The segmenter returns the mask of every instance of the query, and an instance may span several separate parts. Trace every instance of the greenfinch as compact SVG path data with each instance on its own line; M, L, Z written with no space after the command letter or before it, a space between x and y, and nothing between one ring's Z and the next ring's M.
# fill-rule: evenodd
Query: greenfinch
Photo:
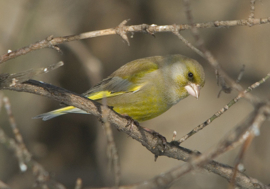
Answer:
M98 84L83 94L83 95L92 100L102 103L102 99L106 97L106 105L112 107L114 111L122 115L128 116L137 121L142 122L156 117L168 110L174 105L189 95L199 98L200 90L204 85L205 81L205 76L203 68L196 60L177 54L178 55L159 56L155 56L132 61L124 65L114 72L107 78L103 80ZM64 114L71 113L80 113L84 114L88 113L72 106L68 106L50 112L39 115L33 118L41 118L45 121Z

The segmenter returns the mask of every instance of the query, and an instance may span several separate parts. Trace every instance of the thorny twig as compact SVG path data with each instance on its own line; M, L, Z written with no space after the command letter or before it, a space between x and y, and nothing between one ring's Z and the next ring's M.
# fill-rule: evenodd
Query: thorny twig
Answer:
M249 23L250 21L249 26L253 26L253 22L252 24L253 19L255 19L255 4L256 0L250 0L250 14L248 18Z
M262 18L249 20L235 20L221 21L217 21L202 23L191 24L171 25L163 25L159 26L155 24L150 25L146 24L126 26L127 21L125 20L118 26L116 28L112 28L82 33L77 35L73 35L61 37L56 37L50 36L45 39L29 45L20 49L14 50L7 53L1 56L0 57L0 64L6 61L28 53L40 49L47 48L51 48L61 51L57 45L67 42L78 40L103 36L120 34L119 35L128 43L127 33L131 33L132 34L138 32L146 32L152 35L156 33L165 32L174 32L176 28L178 30L176 31L187 30L194 28L226 28L236 26L249 26L250 24L255 25L267 24L270 23L270 17L266 18ZM211 58L208 52L207 57Z

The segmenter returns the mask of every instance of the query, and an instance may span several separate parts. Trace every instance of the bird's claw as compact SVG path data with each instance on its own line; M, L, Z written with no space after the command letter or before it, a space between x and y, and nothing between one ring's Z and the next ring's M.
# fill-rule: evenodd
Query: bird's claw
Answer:
M162 144L162 152L166 151L165 150L166 145L167 143L167 139L162 135L155 131L148 128L142 127L144 130L152 134L155 138L159 138L161 140Z
M126 127L130 126L129 130L132 130L134 125L138 127L139 126L140 126L138 122L137 121L132 119L130 116L126 115L121 115L124 117L128 120L127 124L124 126Z

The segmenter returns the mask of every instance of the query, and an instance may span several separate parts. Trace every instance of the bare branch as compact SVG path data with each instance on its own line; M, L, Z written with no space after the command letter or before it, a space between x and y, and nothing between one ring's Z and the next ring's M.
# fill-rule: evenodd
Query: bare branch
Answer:
M17 83L21 83L30 79L37 75L45 73L49 73L48 72L58 68L65 64L61 61L55 64L49 65L51 66L36 69L32 69L27 71L14 74L0 74L0 89L8 86L9 85L16 85Z
M67 42L78 40L103 36L119 34L124 40L128 43L127 33L144 32L154 35L156 33L167 32L171 32L175 31L175 26L178 31L191 29L192 27L197 28L218 28L238 26L249 26L250 24L255 25L267 24L270 23L270 17L266 18L262 18L249 20L237 20L221 21L217 21L202 23L198 23L190 25L189 24L173 25L163 25L159 26L155 24L148 25L146 24L137 25L125 26L126 20L121 23L120 25L115 28L112 28L83 33L77 35L73 35L61 37L56 37L50 36L45 39L22 48L17 50L11 51L1 56L0 57L0 64L6 61L11 59L28 53L36 50L50 47L59 50L58 45Z

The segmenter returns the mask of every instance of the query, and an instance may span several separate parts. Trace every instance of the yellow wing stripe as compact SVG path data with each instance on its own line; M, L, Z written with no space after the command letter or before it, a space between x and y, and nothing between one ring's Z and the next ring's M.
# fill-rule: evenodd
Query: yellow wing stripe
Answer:
M126 93L131 92L135 92L139 90L140 90L143 85L139 85L139 86L134 87L129 91L114 92L108 91L101 91L89 94L90 95L86 97L90 99L93 100L99 100L103 98L106 98L120 95Z
M68 106L63 108L61 108L53 111L51 112L58 113L62 113L67 112L75 108L74 106Z
M112 93L109 91L99 91L101 92L92 93L86 98L88 98L92 100L98 100L103 98L116 96L122 94L126 92L120 92Z

